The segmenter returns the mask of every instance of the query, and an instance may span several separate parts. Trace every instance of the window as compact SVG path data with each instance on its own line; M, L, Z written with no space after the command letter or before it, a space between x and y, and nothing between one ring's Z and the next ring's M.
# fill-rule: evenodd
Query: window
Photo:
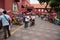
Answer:
M42 13L44 11L42 8Z
M20 2L20 0L15 0L15 2Z
M40 12L40 8L38 11Z
M44 11L47 12L47 10Z
M18 11L18 7L16 1L13 5L13 11L16 12Z
M27 11L31 12L33 10L28 8L27 7Z
M21 8L24 8L23 4L22 6L21 4Z

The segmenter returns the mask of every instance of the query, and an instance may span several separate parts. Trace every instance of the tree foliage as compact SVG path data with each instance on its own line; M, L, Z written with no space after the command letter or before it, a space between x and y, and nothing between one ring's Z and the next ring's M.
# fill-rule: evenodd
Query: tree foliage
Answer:
M45 2L47 3L51 0L38 0L39 2L40 3L44 3L42 2L46 3Z
M45 3L46 1L46 7L44 8L48 8L47 7L50 2L50 6L53 8L55 8L53 9L60 12L60 0L38 0L40 4L41 3Z
M57 18L59 18L60 20L60 0L51 0L50 2L50 6L53 7L51 8L57 12Z
M57 7L59 8L60 4L60 0L51 0L50 5L52 7L58 8Z
M60 12L60 0L51 0L50 5L55 11Z
M48 4L52 7L51 8L57 12L57 15L60 19L60 0L38 0L40 4L41 3L45 3L46 1L46 7L44 8L47 8Z

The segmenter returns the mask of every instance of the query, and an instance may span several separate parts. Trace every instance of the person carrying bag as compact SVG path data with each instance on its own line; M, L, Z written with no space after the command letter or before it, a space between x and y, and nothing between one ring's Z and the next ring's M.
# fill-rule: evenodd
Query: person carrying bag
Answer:
M10 24L10 19L11 19L9 15L6 14L8 13L4 10L2 15L1 15L0 19L2 22L3 29L4 35L4 39L7 39L7 35L9 38L11 35L9 28L9 26L11 23Z

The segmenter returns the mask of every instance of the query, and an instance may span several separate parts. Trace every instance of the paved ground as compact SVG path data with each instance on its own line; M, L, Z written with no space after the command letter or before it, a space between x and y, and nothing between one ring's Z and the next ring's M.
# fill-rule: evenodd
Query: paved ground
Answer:
M11 25L13 26L10 28L12 36L17 30L15 29L18 29L20 27L21 29L21 25ZM4 33L3 35L3 30L0 29L0 40L2 40Z
M40 18L36 18L36 25L31 27L26 28L28 29L21 28L19 29L9 38L6 40L60 40L60 26L58 26L54 24L50 23L46 21L41 20Z

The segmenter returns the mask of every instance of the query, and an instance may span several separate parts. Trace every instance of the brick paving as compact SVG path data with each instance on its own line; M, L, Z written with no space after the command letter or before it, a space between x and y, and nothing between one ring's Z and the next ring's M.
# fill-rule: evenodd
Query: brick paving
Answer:
M11 30L10 28L11 32L12 32L21 25L12 25ZM3 29L1 29L0 32L0 40L2 40L4 33L3 34Z
M46 21L41 20L40 18L36 18L36 25L31 27L29 27L26 29L23 28L18 30L16 33L6 40L60 40L60 26L58 26L54 24L50 23Z

